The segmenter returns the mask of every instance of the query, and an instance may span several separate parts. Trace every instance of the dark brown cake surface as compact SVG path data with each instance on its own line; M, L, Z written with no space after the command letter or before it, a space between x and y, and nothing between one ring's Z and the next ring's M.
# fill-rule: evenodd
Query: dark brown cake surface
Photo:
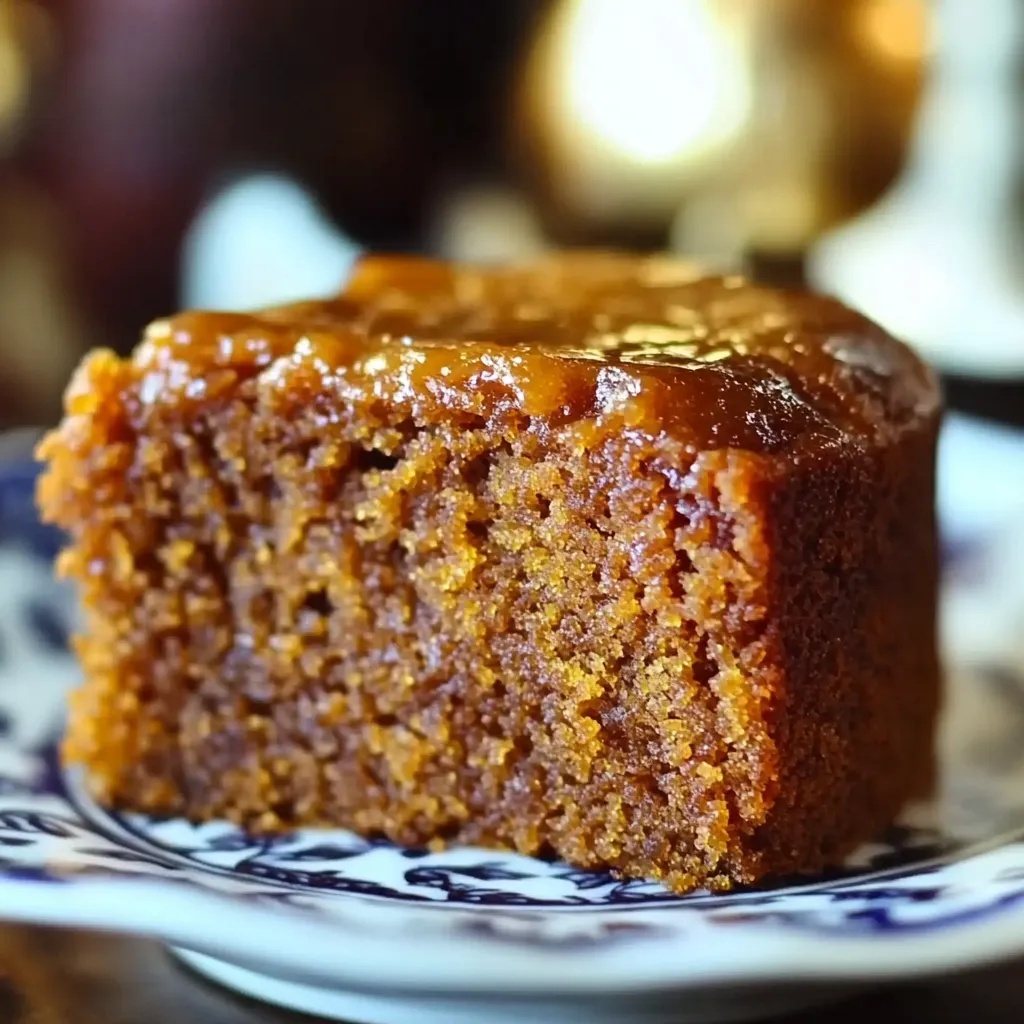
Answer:
M68 389L66 421L42 446L41 508L72 537L62 567L81 582L88 624L79 644L86 680L74 699L65 755L83 766L100 800L141 810L234 819L264 830L314 823L345 826L412 844L456 841L506 847L665 880L680 891L823 867L880 830L929 776L938 689L935 643L934 448L939 406L935 380L909 350L836 301L763 289L736 277L702 278L676 260L587 254L557 257L525 269L477 270L411 259L369 258L340 297L246 315L187 313L153 325L131 360L93 353Z

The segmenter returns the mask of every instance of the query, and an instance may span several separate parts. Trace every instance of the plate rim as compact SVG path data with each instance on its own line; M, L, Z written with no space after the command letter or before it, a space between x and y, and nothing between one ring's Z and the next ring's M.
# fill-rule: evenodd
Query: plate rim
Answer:
M453 934L433 946L388 933L359 932L282 907L273 910L273 936L267 936L266 907L245 906L218 893L179 891L167 902L168 883L125 879L78 879L70 901L63 885L45 885L45 894L26 892L38 883L4 881L3 918L14 921L136 935L282 976L348 990L444 993L456 991L499 994L505 991L562 996L637 991L672 991L725 984L866 981L929 976L1009 959L1024 953L1024 892L1009 906L978 921L918 936L819 936L776 930L751 922L727 933L702 935L698 956L685 933L632 937L588 949L542 949L513 942L480 943L479 937ZM216 909L219 932L233 935L229 942L204 936L196 925ZM174 904L174 923L155 920L145 897ZM739 936L747 938L745 955L736 957ZM120 913L112 921L110 905L118 904Z

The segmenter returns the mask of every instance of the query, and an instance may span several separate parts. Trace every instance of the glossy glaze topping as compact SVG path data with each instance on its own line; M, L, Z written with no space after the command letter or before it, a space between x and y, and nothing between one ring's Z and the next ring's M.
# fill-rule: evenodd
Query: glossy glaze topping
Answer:
M252 314L185 313L153 325L135 356L143 403L184 395L202 399L223 375L258 375L266 387L327 386L369 388L384 401L408 403L414 416L428 416L442 409L478 415L526 415L546 425L615 413L642 430L667 432L696 447L735 447L765 451L877 439L934 413L939 399L933 376L910 351L867 320L829 298L767 289L737 276L704 277L689 264L670 258L582 254L550 258L527 268L482 270L411 258L365 258L340 297L279 307Z

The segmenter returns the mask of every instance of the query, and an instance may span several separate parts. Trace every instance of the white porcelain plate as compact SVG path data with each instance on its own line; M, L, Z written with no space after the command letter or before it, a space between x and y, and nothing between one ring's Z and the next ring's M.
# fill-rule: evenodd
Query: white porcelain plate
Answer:
M61 771L56 755L65 692L77 679L65 638L75 613L72 597L49 577L56 538L39 527L30 508L34 470L21 458L0 464L0 918L134 933L164 940L200 971L259 997L325 1015L372 1022L738 1020L834 996L847 988L898 977L933 973L1024 953L1024 567L1024 538L959 543L948 555L945 601L950 678L943 742L942 796L934 806L909 809L903 821L829 877L725 896L674 897L658 886L475 848L428 854L337 832L308 831L273 839L255 839L224 823L200 826L104 812L86 797L78 779Z

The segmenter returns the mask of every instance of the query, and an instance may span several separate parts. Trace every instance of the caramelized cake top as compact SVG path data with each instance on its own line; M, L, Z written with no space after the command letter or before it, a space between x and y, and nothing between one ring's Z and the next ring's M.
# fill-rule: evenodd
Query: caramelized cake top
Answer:
M692 265L672 258L579 253L551 257L526 267L481 270L418 258L377 256L364 259L339 297L277 307L250 314L186 313L152 324L134 357L141 404L207 395L219 378L260 375L262 382L294 387L306 376L321 394L325 383L372 392L384 401L407 400L414 415L525 416L541 429L585 418L621 415L626 426L671 436L694 448L734 448L769 452L878 442L936 413L939 398L934 376L908 348L860 315L829 298L766 288L738 276L702 276Z

